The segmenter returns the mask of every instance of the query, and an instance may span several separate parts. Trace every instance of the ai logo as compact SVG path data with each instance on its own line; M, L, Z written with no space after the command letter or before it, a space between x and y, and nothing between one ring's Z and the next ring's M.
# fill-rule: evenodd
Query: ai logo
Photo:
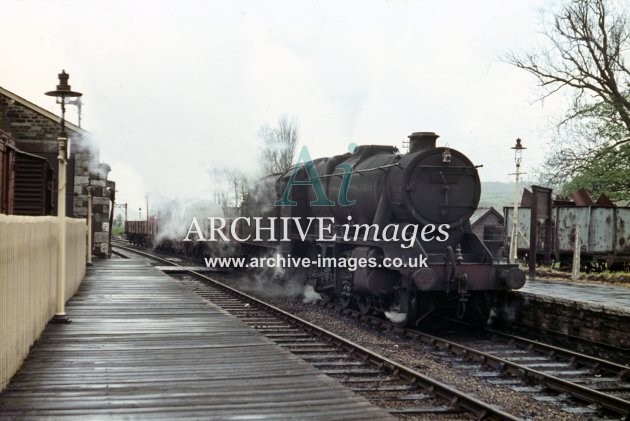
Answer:
M327 196L319 175L311 158L306 145L301 150L284 192L281 198L273 203L276 206L297 206L297 202L290 200L289 196L291 189L294 185L299 185L303 186L310 185L313 189L317 198L316 200L310 202L310 206L334 206L335 202L330 200ZM341 163L334 168L342 170L342 180L338 195L338 204L341 206L349 206L354 204L356 200L349 200L347 196L352 174L352 164L346 163ZM304 167L308 176L308 180L296 180L296 177L302 165ZM357 149L356 143L352 143L347 146L350 153L355 153Z

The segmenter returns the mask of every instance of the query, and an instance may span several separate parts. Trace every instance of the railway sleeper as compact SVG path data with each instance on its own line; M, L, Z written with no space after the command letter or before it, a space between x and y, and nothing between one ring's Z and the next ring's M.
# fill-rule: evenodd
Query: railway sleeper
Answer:
M342 354L337 352L338 353L322 354L309 354L311 355L305 354L299 356L304 360L309 362L319 360L340 359L346 357L346 354Z
M362 383L365 384L371 384L374 386L381 386L384 384L396 382L397 378L387 377L340 377L336 375L332 374L332 375L329 374L330 377L334 378L345 385Z
M418 401L433 398L433 396L426 394L409 394L400 396L399 395L393 396L373 396L369 398L372 401Z
M350 389L355 392L359 393L376 392L391 392L410 391L417 390L417 387L414 385L392 385L388 386L366 387L351 387Z
M443 406L434 406L432 407L423 407L403 408L399 408L389 409L388 412L393 415L402 415L425 414L445 414L460 413L464 412L461 408L457 407Z
M380 370L373 369L360 367L359 368L337 369L328 369L320 368L320 370L326 374L333 375L365 375L365 376L382 374Z
M330 344L323 342L318 342L314 341L310 342L304 341L290 341L276 340L275 343L285 348L293 349L294 348L320 348L326 347Z
M318 368L325 367L354 367L363 366L363 363L362 363L358 361L331 361L329 362L316 362L312 363L313 366Z

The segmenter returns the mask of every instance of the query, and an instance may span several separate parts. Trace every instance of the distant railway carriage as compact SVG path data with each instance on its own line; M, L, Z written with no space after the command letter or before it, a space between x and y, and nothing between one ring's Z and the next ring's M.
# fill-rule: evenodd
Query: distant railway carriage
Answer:
M138 245L152 245L157 235L157 219L151 219L149 220L129 221L125 221L125 231L127 238L131 244Z
M210 237L211 229L209 217L223 216L223 212L214 202L202 200L183 205L174 201L161 206L158 215L150 217L149 220L125 221L125 232L127 240L133 245L150 245L161 250L186 256L199 261L206 257L215 256L232 256L240 254L238 247L239 243L232 238L231 225L234 218L223 218L226 223L220 230L219 219L213 220L215 231L219 230L228 241L195 241L199 238L195 230L198 226L204 239ZM183 241L188 235L189 229L193 233L189 236L192 241ZM191 225L194 217L198 225Z
M546 242L550 242L552 258L559 263L561 268L567 268L571 266L575 245L576 232L578 232L581 246L581 265L583 270L601 270L609 268L615 270L628 270L630 263L630 207L598 206L576 206L568 204L557 204L552 211L552 233L551 238L545 238L545 229L541 226L537 226L538 238L537 250L544 250ZM529 251L531 208L525 207L518 210L518 255L523 258ZM512 222L513 208L504 208L505 216L506 248L509 248L510 240L512 233ZM538 261L543 261L543 251L538 251L537 256Z

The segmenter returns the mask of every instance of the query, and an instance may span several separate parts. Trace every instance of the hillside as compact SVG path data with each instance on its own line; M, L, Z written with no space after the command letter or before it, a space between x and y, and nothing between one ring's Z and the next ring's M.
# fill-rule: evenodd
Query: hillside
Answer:
M514 192L515 182L481 182L481 197L479 207L493 207L500 212L502 212L504 206L512 206L514 201ZM531 183L526 182L521 184L521 189L530 185ZM519 200L521 194L519 192Z

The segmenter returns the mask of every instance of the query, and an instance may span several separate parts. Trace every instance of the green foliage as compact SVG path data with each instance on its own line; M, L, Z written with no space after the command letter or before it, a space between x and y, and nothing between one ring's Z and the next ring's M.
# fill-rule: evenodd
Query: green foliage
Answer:
M623 121L613 112L610 104L602 102L582 109L579 114L579 130L568 132L582 139L579 143L572 139L573 149L578 152L574 163L570 158L566 160L574 170L562 186L560 193L565 195L584 187L594 198L604 193L616 202L625 202L630 200L630 134ZM561 156L564 150L560 149L555 152Z
M124 232L124 227L122 226L114 226L112 230L112 235L122 235Z
M630 201L630 142L626 142L616 147L612 147L607 145L600 148L587 165L574 177L570 181L563 185L561 192L565 195L580 188L585 188L594 198L603 192L614 202L625 202Z
M120 235L124 233L124 231L123 216L119 214L118 216L117 214L113 222L112 233L112 235Z

